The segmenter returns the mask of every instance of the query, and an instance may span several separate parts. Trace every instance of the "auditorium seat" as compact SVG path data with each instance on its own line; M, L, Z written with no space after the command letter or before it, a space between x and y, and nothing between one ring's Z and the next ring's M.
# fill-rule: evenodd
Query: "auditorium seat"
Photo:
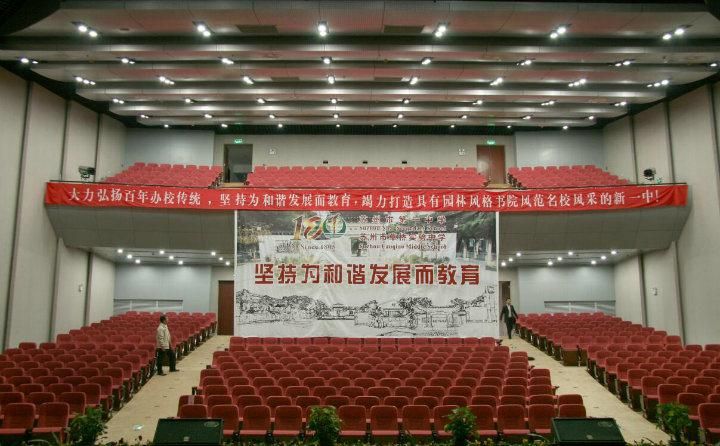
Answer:
M369 416L370 420L370 433L375 441L383 440L394 440L399 437L398 410L395 406L382 405L371 407Z
M22 437L27 431L32 429L34 425L36 413L34 404L29 403L10 403L3 407L3 414L2 427L0 427L0 439L4 438L3 443L7 442L8 444L12 442L8 437Z
M38 409L38 415L37 426L33 428L32 433L34 438L46 436L56 438L62 442L65 438L65 434L69 422L70 408L67 403L59 402L46 402L36 406Z
M212 407L210 413L211 418L222 419L223 421L223 434L224 438L231 438L239 430L240 420L239 410L237 406L232 404L220 404Z
M285 438L289 439L299 437L302 430L303 421L302 410L299 406L286 405L276 407L274 415L274 425L272 435L276 438Z
M219 184L222 173L222 166L211 166L156 164L135 163L119 173L103 179L102 182L108 183L188 187L201 187L205 188Z
M471 405L467 408L472 412L476 419L475 424L475 433L480 439L495 438L498 433L495 424L495 407L488 405Z
M508 182L513 185L521 187L535 188L542 187L573 187L596 186L617 186L630 184L628 181L592 165L576 165L572 166L559 166L563 168L555 166L537 166L532 168L518 167L512 167L508 168Z
M244 438L253 438L264 439L267 435L271 428L271 412L269 407L260 405L256 406L248 406L244 408L243 415L242 427L239 432L239 435Z
M556 410L554 405L546 404L532 404L528 406L528 424L529 428L533 433L544 436L549 436L551 432L551 424L552 420L555 416Z
M513 438L526 437L530 432L526 425L526 413L524 405L499 405L497 409L497 422L498 430L503 436Z
M698 406L699 424L704 436L705 442L709 444L714 444L720 441L720 404L716 403L703 403Z
M364 439L366 436L366 408L360 405L346 405L338 408L338 416L341 421L340 437L345 439L349 438L358 439Z

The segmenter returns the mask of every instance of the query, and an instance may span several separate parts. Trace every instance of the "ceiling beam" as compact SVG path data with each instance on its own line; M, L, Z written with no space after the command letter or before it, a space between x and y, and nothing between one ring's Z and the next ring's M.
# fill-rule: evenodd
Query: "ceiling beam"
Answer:
M75 35L43 36L39 37L7 36L0 38L0 51L22 51L29 55L37 51L113 53L122 56L133 55L137 57L146 52L194 52L200 57L204 54L230 56L235 53L259 52L263 53L286 52L305 54L329 55L350 52L392 52L396 58L408 56L418 58L431 55L450 57L457 54L461 59L469 53L479 55L486 52L497 53L511 53L528 56L590 52L594 54L621 55L628 57L650 54L692 54L716 57L720 50L720 38L685 38L671 43L663 41L660 34L655 39L637 38L599 37L595 38L575 37L559 41L553 41L546 37L505 37L489 36L467 37L446 37L440 43L431 36L335 36L326 42L315 36L296 36L286 35L264 36L228 36L216 35L209 40L191 34L187 35L102 37L95 42Z

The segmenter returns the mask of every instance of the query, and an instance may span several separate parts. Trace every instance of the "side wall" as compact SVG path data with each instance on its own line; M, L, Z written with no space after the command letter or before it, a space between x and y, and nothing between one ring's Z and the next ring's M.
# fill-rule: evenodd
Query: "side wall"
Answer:
M515 141L517 157L517 166L579 165L591 164L603 168L605 167L605 158L603 148L603 136L600 130L573 130L571 131L555 131L519 132L515 133Z
M718 101L720 97L719 87L702 87L667 103L660 104L629 118L629 125L618 124L604 128L608 165L620 166L634 156L636 173L642 182L642 171L647 168L655 168L657 177L666 182L687 182L690 187L690 215L679 240L666 250L641 254L638 260L640 269L636 277L630 277L622 268L616 269L617 283L622 285L623 293L617 295L619 316L637 321L638 308L645 308L646 324L683 337L685 342L701 344L717 342L720 337L720 326L717 322L720 312L715 302L720 283L720 259L716 254L720 248L720 234L717 230L720 225L720 168L718 162ZM628 146L627 140L635 141Z
M211 300L211 280L212 266L169 266L122 264L116 264L115 299L183 300L183 311L198 311L205 312L209 311Z
M87 310L91 259L87 252L67 247L56 236L47 216L43 202L46 182L50 180L79 180L78 166L104 165L109 170L117 170L124 151L124 126L108 117L99 120L97 114L72 101L66 101L34 83L29 83L4 70L0 70L0 101L7 111L1 123L3 161L0 168L0 238L3 248L0 253L0 340L4 346L14 346L23 341L43 342L52 339L56 334L89 322ZM101 304L94 315L97 320L111 315ZM106 268L103 280L114 281L114 268Z
M545 301L586 301L615 300L613 274L613 269L609 266L581 266L577 267L523 267L517 268L519 304L516 308L519 312L526 313L545 312Z

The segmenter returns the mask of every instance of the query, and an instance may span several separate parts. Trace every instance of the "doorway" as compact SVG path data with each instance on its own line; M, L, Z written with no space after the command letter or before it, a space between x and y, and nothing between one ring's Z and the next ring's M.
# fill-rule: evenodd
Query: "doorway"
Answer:
M489 181L489 183L500 184L506 183L505 160L505 148L501 145L478 145L476 149L477 151L477 168L478 172L483 174Z
M234 281L219 281L218 286L218 309L217 322L218 320L217 331L217 335L234 335Z
M224 181L227 183L245 182L249 173L252 172L253 147L252 144L226 144L224 147Z

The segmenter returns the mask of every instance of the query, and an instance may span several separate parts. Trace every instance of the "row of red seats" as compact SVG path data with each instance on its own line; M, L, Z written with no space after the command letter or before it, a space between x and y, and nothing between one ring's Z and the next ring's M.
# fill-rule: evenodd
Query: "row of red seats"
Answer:
M448 439L453 435L445 429L450 413L459 406L453 405L442 405L431 408L424 405L407 405L400 410L392 405L377 405L369 409L360 405L342 405L336 409L341 422L340 438L348 439L399 441L405 433L413 438L433 438ZM281 438L292 439L302 436L312 437L313 432L305 431L309 410L296 405L282 405L273 409L264 405L245 406L243 412L237 405L215 405L210 411L204 404L186 404L179 408L179 418L218 418L223 420L224 436L228 438L237 435L242 438ZM509 404L496 407L485 405L467 406L476 418L475 433L482 438L494 438L501 434L504 438L523 438L533 433L549 437L552 417L586 417L584 406L571 404L556 406L544 404L537 404L527 407Z
M676 402L687 406L694 424L689 433L691 439L696 440L703 436L706 441L720 440L720 405L720 348L720 344L682 346L679 336L668 336L665 332L638 326L614 317L598 315L586 316L528 315L522 318L521 335L568 365L586 364L588 373L635 410L642 411L644 416L650 420L655 420L657 404ZM588 325L604 324L615 329L614 336L593 336L585 331ZM697 432L698 427L702 435Z
M125 170L115 175L105 178L103 182L111 183L134 184L147 184L167 186L210 187L219 183L222 172L222 166L206 166L184 165L156 164L152 163L135 163Z
M441 168L425 167L421 168L405 167L365 167L333 166L307 167L295 166L285 167L263 166L256 166L253 172L248 175L247 181L250 186L267 187L283 187L326 186L330 184L337 187L486 187L487 179L474 168Z
M548 370L530 368L526 352L510 352L507 347L495 345L495 339L455 338L437 340L430 338L415 340L407 338L232 338L230 351L215 352L212 367L202 371L200 385L194 389L196 394L183 396L179 403L179 412L187 404L202 405L206 413L212 414L219 407L238 415L238 421L246 418L245 412L252 407L267 407L269 418L276 417L279 408L294 405L304 410L315 405L331 405L335 407L354 405L370 412L377 407L392 407L397 414L415 405L430 411L438 407L475 406L488 407L493 413L501 407L516 407L523 415L523 427L528 406L542 404L551 407L553 416L557 415L557 407L569 402L584 409L580 395L555 395Z
M40 404L26 403L10 403L3 407L3 418L0 430L0 441L12 444L15 439L29 440L30 438L52 440L64 442L65 438L65 433L69 423L71 408L69 403L60 401L61 402L45 402Z
M628 181L592 165L586 165L582 166L556 166L512 167L508 168L508 181L512 184L519 187L572 187L595 186L607 186L626 185L630 184Z
M71 419L80 414L84 414L87 407L98 408L104 410L108 410L110 406L109 395L103 395L101 386L96 383L85 383L74 387L74 388L68 384L57 384L51 385L47 391L44 390L32 391L28 393L20 392L4 392L0 391L0 418L4 418L7 414L7 409L11 404L22 403L30 403L38 406L45 403L62 402L68 404L70 409L69 416Z

